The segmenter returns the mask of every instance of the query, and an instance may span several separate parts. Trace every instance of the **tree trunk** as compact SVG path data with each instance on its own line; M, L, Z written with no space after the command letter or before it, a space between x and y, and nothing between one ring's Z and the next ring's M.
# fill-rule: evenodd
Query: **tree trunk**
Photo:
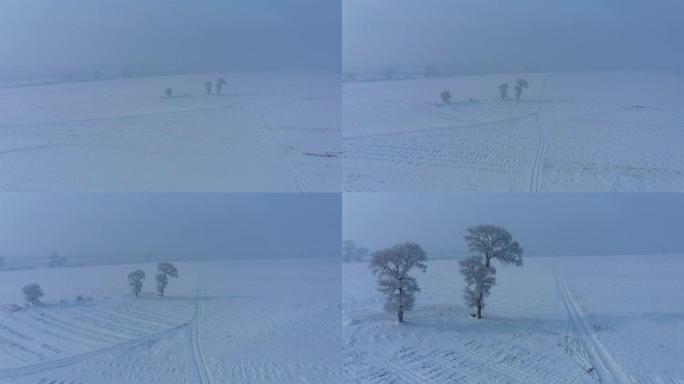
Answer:
M404 321L403 314L403 310L399 310L401 311L398 311L398 321L401 323L405 322Z
M490 263L491 257L487 254L485 254L485 265L488 269L490 267Z
M482 308L480 303L478 303L477 308L477 319L481 319L482 318L482 314L481 312Z

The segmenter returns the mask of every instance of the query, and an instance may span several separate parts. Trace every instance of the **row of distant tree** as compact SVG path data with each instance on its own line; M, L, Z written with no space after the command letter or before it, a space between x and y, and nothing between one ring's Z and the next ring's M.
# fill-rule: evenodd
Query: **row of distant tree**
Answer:
M215 82L209 81L204 84L205 90L208 95L211 95L214 91L218 95L222 94L223 88L227 85L227 81L223 78L218 78ZM164 89L164 93L168 99L169 98L173 97L174 91L171 87Z
M474 255L459 261L460 272L463 276L465 283L463 295L466 304L474 310L471 316L481 319L485 301L496 282L496 270L492 262L496 261L505 266L508 265L523 266L523 249L512 237L509 231L502 227L493 225L476 225L468 228L464 237L469 249ZM419 244L408 242L372 253L369 266L377 279L378 289L385 297L385 311L396 312L399 323L404 323L404 314L413 308L416 300L415 293L421 291L417 281L410 273L415 269L425 272L427 268L427 255ZM353 248L347 244L347 252L353 254Z
M59 267L63 267L67 265L68 258L60 255L56 252L52 252L49 256L49 258L46 264L50 267L53 268ZM6 265L6 257L0 257L0 270L5 269Z
M515 81L514 89L515 93L516 100L519 101L523 93L523 91L529 87L529 83L524 79L520 78ZM510 87L508 83L504 83L498 86L499 95L502 100L507 100L508 94ZM453 97L452 93L447 90L440 92L440 98L443 104L450 104Z
M173 264L166 262L162 262L157 265L157 273L155 276L157 293L164 298L164 294L169 282L169 278L172 277L177 278L179 275L177 268ZM41 303L41 299L45 294L40 284L36 283L31 283L26 285L22 289L22 293L26 302L32 305L37 305ZM139 269L128 274L128 282L134 295L138 297L143 288L143 280L145 279L146 275L144 271Z

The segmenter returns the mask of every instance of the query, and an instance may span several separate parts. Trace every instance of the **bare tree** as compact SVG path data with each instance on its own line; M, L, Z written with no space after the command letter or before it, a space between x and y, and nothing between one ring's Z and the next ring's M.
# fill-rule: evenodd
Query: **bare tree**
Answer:
M62 267L66 265L68 259L64 256L60 256L58 252L52 251L54 252L51 252L49 257L48 266L52 268Z
M499 85L498 89L499 91L501 100L505 100L507 97L509 88L509 84L508 83L504 83L500 85Z
M449 104L451 103L452 95L450 91L446 90L446 91L441 92L440 96L443 103L445 104Z
M209 82L206 82L205 85L206 92L207 94L211 94L212 92L213 84L210 80Z
M408 274L415 267L425 273L427 257L422 248L417 243L403 243L390 248L374 252L371 259L370 266L371 271L377 276L378 290L386 295L385 310L392 312L396 311L400 323L404 323L404 312L412 309L415 302L415 294L419 289L416 279Z
M522 79L518 79L517 78L515 88L514 86L516 96L516 100L519 101L524 89L528 88L530 86L529 85L526 80Z
M171 88L166 88L164 91L166 96L168 97L166 98L171 98L173 94L173 89Z
M431 66L426 66L424 69L424 77L427 78L437 77L439 72L438 71L435 67Z
M157 268L158 272L155 277L157 284L157 290L159 293L159 295L163 297L168 281L169 276L172 277L178 277L178 272L176 268L172 264L167 262L163 262L158 264Z
M221 94L224 86L228 83L227 82L224 78L218 78L216 81L216 88L217 94Z
M513 264L517 266L522 266L523 262L522 257L523 250L518 242L513 241L511 234L503 227L492 225L478 225L467 228L465 239L469 249L481 255L485 260L485 266L490 267L492 259L496 259L504 265Z
M141 270L137 270L132 272L128 275L128 281L133 293L138 297L142 289L143 285L143 281L141 281L145 279L145 272Z
M344 262L351 262L357 249L357 247L354 241L350 240L344 240L342 244L342 258Z
M357 80L357 76L356 73L350 72L348 72L344 74L344 81L351 82L353 82Z
M471 256L459 262L461 272L465 278L466 286L464 290L464 298L468 306L476 307L476 318L482 319L482 310L485 305L485 299L490 293L491 288L496 284L494 267L485 265L481 256Z
M40 298L45 295L39 284L35 283L31 283L23 287L22 290L26 302L32 305L36 305L40 303Z
M354 259L357 261L362 261L368 257L369 253L369 249L365 247L361 246L357 248L355 253L354 254Z
M392 80L395 76L396 71L392 68L387 68L384 73L386 79L388 80Z

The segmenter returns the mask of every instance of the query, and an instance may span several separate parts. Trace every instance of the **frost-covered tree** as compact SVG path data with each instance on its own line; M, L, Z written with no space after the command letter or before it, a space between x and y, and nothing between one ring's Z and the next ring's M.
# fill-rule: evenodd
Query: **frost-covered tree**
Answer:
M356 73L350 72L348 72L344 74L344 80L348 82L352 82L357 80L357 76Z
M437 77L439 72L438 71L435 67L431 66L426 66L424 69L424 77L428 78Z
M133 293L138 297L142 290L143 285L143 281L141 281L145 279L145 272L141 270L137 270L132 272L128 275L128 281Z
M50 254L48 262L48 266L52 268L62 267L66 265L68 259L64 256L60 256L58 252L57 252L52 251Z
M509 88L509 84L507 83L502 83L504 84L500 84L498 88L500 95L501 100L505 100L507 97Z
M40 285L36 283L32 283L27 285L22 288L22 292L24 296L26 302L32 305L36 305L40 303L40 298L45 295L42 290Z
M496 284L495 275L495 271L494 267L484 265L482 256L471 256L459 262L461 272L465 278L466 286L464 290L464 298L467 305L476 308L476 318L482 319L482 310L485 306L485 299L489 294L492 287Z
M344 240L342 244L342 258L344 262L351 262L357 249L357 247L354 241L350 240Z
M362 261L368 257L369 253L369 249L365 247L361 246L357 248L355 253L354 254L354 259L357 261Z
M217 94L221 94L224 86L228 83L227 82L224 78L218 78L216 81L216 90Z
M157 268L158 272L155 277L157 284L157 290L159 295L163 297L167 284L168 286L169 277L178 277L178 272L175 266L170 263L164 262L158 264Z
M440 96L442 101L444 104L448 104L451 102L452 96L451 92L447 90L441 92Z
M387 68L384 73L387 80L392 80L395 76L396 71L392 68Z
M514 88L516 97L516 100L519 101L524 89L528 88L530 86L529 85L526 80L522 79L516 79L516 84Z
M345 240L342 244L342 260L345 262L361 261L367 258L369 254L369 249L365 247L361 246L357 246L355 242L351 240Z
M427 257L422 248L417 243L403 243L390 248L374 252L370 262L370 269L377 276L378 290L386 295L385 310L392 312L396 311L400 323L404 323L404 312L412 309L415 302L415 294L419 289L416 279L408 274L415 267L425 273Z
M522 258L523 250L519 243L513 240L511 234L503 227L492 225L477 225L467 228L465 239L470 250L479 254L484 258L486 267L490 267L492 259L496 259L504 265L513 264L517 266L522 266L523 262Z
M207 94L211 94L212 92L213 84L210 80L209 82L206 82L205 85L206 92Z
M172 97L173 93L173 89L171 88L166 88L164 91L166 96L169 98Z

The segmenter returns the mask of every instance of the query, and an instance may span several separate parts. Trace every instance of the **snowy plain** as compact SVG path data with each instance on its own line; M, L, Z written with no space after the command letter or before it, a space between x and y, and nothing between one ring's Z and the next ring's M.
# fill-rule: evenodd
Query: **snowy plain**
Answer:
M0 191L203 191L246 191L251 192L340 191L340 88L338 75L326 72L282 72L211 73L39 84L5 83L0 89ZM204 84L221 77L228 81L221 95L206 93ZM164 89L173 88L173 97L165 97Z
M178 262L179 278L171 279L164 299L154 293L154 264L72 267L68 268L0 271L0 304L22 304L21 287L28 282L40 282L46 294L41 306L27 308L16 312L0 311L0 382L25 384L71 383L75 384L98 383L327 383L339 381L341 371L340 332L340 270L338 261L327 259L264 260ZM147 272L143 294L137 299L130 292L126 278L128 272L140 268ZM87 301L74 301L78 295L87 296Z
M588 72L580 73L505 74L438 78L398 78L392 81L368 80L343 83L343 111L344 191L520 191L545 192L602 191L684 191L684 177L684 77L667 72ZM530 83L519 103L515 101L512 85L507 100L500 100L497 88L502 82L513 84L517 78L524 78ZM454 96L450 104L441 103L440 93L447 90Z
M545 257L527 258L523 267L497 267L497 283L487 301L482 320L471 319L462 299L463 282L458 272L457 260L430 260L426 274L414 272L421 288L417 296L415 309L406 315L407 324L398 325L395 314L382 312L383 297L376 291L375 282L366 263L343 263L343 297L342 301L344 378L345 383L533 383L684 383L684 305L680 293L684 287L681 277L682 259L680 255L672 256L645 255L640 256Z

